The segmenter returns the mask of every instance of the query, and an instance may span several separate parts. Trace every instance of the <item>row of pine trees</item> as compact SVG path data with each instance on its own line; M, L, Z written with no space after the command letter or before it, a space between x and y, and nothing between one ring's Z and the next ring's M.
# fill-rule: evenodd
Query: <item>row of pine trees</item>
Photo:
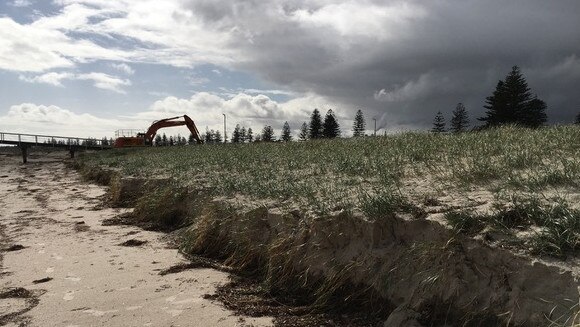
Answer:
M492 94L486 98L484 108L486 109L485 116L476 119L484 124L474 128L479 129L511 124L533 128L542 127L547 121L547 106L545 102L532 93L525 78L521 72L518 66L514 66L505 79L498 82ZM302 141L325 138L330 139L342 136L340 126L332 109L327 111L324 120L318 108L313 110L309 123L303 121L297 138ZM244 126L236 125L230 139L232 143L268 142L281 141L288 142L294 139L290 125L286 120L278 138L275 135L274 129L269 125L264 126L260 133L254 134L253 130ZM433 122L432 132L439 133L449 132L458 133L470 130L470 120L468 112L463 103L458 103L453 111L449 129L442 111L437 112ZM191 144L195 143L192 134L188 140L180 136L167 138L164 133L163 136L156 135L155 145L172 145ZM365 136L366 128L365 118L362 111L358 110L355 116L352 131L354 137ZM204 136L205 143L220 143L224 141L220 132L208 129ZM576 118L575 124L580 124L580 112Z
M341 135L340 126L332 109L328 110L323 120L318 108L313 110L309 124L305 122L301 126L298 139L303 141L308 139L335 138ZM276 137L274 129L269 125L264 126L260 133L255 135L251 127L246 129L246 127L237 124L232 133L230 141L232 143L271 142L279 141L288 142L293 140L292 130L289 123L286 121L283 126L279 138ZM157 135L155 139L155 145L163 146L180 145L188 143L193 145L195 141L192 134L187 141L182 136L168 137L164 134L162 135ZM358 109L353 127L353 136L364 136L365 130L365 123L362 111ZM223 143L222 133L219 130L207 129L203 137L205 143L210 144Z
M484 124L480 128L485 128L506 125L516 125L526 127L535 128L543 126L547 121L547 106L545 102L532 93L525 78L521 72L518 66L514 66L511 71L504 80L499 80L493 94L487 97L485 103L484 108L487 110L484 117L477 118ZM450 132L462 132L468 130L470 122L467 111L463 104L459 103L452 114ZM441 112L439 111L434 118L432 132L441 133L447 131L445 118ZM580 112L575 123L580 124Z
M303 122L297 139L304 141L309 139L332 138L340 137L341 133L340 126L332 109L328 110L323 120L319 109L314 109L311 115L309 123ZM286 121L283 125L279 138L276 138L274 129L269 125L264 126L260 133L254 135L252 128L247 128L244 126L236 125L232 134L231 139L231 143L268 142L280 141L287 142L292 141L294 138L290 124ZM353 129L354 136L360 136L364 135L365 125L363 114L361 110L356 113ZM206 142L211 143L217 143L222 142L219 132L215 132L212 130L206 131Z
M196 143L194 138L192 134L188 139L180 135L167 137L167 136L164 132L162 135L158 134L157 134L155 138L154 143L156 146L168 146L181 145L192 144Z

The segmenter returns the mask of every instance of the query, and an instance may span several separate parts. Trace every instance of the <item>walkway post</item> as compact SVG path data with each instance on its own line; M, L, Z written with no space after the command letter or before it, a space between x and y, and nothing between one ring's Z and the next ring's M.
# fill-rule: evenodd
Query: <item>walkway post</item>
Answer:
M226 125L226 115L227 114L223 113L224 119L224 138L223 143L225 144L227 142Z
M20 146L22 154L23 163L26 164L27 162L27 154L28 146L23 144L20 145Z

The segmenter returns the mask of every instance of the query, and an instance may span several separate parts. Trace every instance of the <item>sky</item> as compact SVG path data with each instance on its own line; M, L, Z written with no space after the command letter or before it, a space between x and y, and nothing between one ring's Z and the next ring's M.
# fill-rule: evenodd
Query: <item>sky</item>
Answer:
M533 92L548 103L549 122L553 124L569 123L580 110L580 0L432 0L269 0L3 0L0 4L0 131L87 137L113 136L116 129L146 129L153 120L187 114L195 121L200 131L223 128L223 114L227 115L229 135L237 123L258 131L266 124L279 131L286 120L296 132L315 107L323 113L332 108L338 118L345 137L350 135L355 112L362 109L371 134L376 119L379 132L429 129L438 110L449 119L457 103L464 103L474 124L483 115L485 98L515 65L520 66ZM183 129L178 129L167 134L188 133Z

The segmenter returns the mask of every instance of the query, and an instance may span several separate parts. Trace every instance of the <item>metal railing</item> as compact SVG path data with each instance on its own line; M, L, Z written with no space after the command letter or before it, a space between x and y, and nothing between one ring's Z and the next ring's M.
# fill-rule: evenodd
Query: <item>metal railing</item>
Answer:
M108 144L105 144L102 140L91 138L84 138L60 136L13 133L0 132L0 143L19 145L53 146L56 147L68 147L92 149L99 148L103 149L112 147Z
M134 137L138 135L139 134L144 134L145 132L144 130L134 129L121 129L115 131L115 137Z

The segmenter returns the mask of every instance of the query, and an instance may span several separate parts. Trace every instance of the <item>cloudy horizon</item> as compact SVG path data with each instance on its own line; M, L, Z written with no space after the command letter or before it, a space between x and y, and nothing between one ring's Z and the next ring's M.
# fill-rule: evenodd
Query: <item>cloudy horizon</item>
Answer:
M490 1L348 0L237 0L169 0L165 1L137 0L7 0L0 7L0 131L83 136L113 136L115 129L128 128L146 129L152 120L186 114L193 118L202 133L207 128L222 130L223 114L228 115L228 135L237 123L258 131L265 125L271 125L278 133L286 120L297 130L315 108L336 111L344 135L349 135L355 112L363 109L369 131L375 117L381 131L429 129L436 111L443 111L448 118L458 102L465 103L473 123L482 115L485 98L514 65L520 66L533 92L547 102L549 123L570 123L580 110L577 87L580 83L580 2L573 0L550 2L536 0Z

